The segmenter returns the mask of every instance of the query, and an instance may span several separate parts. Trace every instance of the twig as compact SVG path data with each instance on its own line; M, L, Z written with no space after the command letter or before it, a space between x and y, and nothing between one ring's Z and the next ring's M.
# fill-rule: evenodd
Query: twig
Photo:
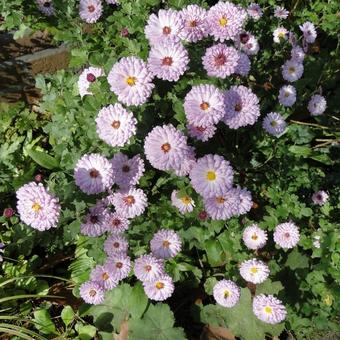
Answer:
M301 125L311 126L323 129L330 129L330 127L323 126L315 123L310 123L293 120L290 120L290 122L295 123Z

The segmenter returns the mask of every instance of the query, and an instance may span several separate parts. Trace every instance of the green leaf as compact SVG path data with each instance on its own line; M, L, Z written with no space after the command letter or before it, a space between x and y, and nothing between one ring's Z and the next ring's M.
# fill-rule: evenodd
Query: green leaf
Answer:
M312 151L310 147L306 146L298 146L294 145L296 146L290 146L288 150L294 154L298 156L307 157L312 153Z
M156 305L150 305L149 308L142 319L131 319L128 324L129 334L129 340L167 340L174 339L179 340L186 339L184 332L182 328L173 327L174 325L174 317L168 305L160 303Z
M55 326L51 319L49 312L45 309L38 309L34 313L33 312L34 316L33 322L37 330L44 334L57 334Z
M132 289L132 291L129 297L129 311L131 315L132 318L141 318L143 314L146 309L148 303L148 299L144 291L143 287L141 283L137 283Z
M111 324L118 333L122 323L130 318L136 318L140 319L147 307L148 299L145 294L142 286L139 282L133 287L125 283L106 293L105 299L102 305L93 306L87 311L85 315L92 315L95 321L95 325L102 330L109 331L107 324Z
M201 312L201 321L205 323L230 329L234 335L244 340L261 340L265 339L267 334L274 336L279 336L282 332L284 328L284 323L273 325L267 324L257 319L252 310L252 303L250 291L244 287L241 291L241 295L240 300L236 306L232 308L227 308L217 305L208 305L203 308Z
M59 162L53 157L43 152L31 149L26 149L27 153L36 163L45 168L51 170L59 167Z
M288 267L293 270L300 268L308 268L309 266L309 264L308 257L302 254L295 248L289 255L285 264Z
M222 266L226 259L225 253L223 250L219 241L213 240L207 240L205 243L205 248L207 255L209 264L213 267Z
M61 313L61 317L63 321L66 326L66 327L73 321L75 313L74 312L71 306L65 306Z
M257 285L256 286L256 295L263 294L270 294L274 295L279 293L284 288L280 281L277 281L273 282L269 279L267 279L264 283Z
M84 325L78 322L75 328L78 334L79 334L79 338L82 340L90 340L95 338L96 334L96 327L95 327L91 325Z

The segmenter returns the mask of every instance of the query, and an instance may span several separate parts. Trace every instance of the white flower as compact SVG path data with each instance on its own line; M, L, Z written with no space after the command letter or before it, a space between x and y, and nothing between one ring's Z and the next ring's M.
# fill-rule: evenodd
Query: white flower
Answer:
M254 284L259 284L263 282L268 278L269 274L269 269L267 265L263 262L254 258L255 259L248 260L241 263L240 270L240 274L245 280Z
M258 227L257 224L253 224L245 228L245 229L243 233L243 241L248 248L254 250L262 248L266 244L267 240L267 232Z

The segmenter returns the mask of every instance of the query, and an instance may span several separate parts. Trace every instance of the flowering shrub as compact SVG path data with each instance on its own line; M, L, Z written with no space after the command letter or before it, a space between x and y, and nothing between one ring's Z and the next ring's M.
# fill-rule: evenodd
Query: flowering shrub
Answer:
M6 296L23 290L40 297L56 291L56 275L70 281L62 292L69 295L63 308L47 301L40 304L9 305L17 314L26 316L41 334L85 338L112 338L115 332L132 339L198 339L204 325L224 327L241 339L250 340L283 335L302 339L337 331L339 264L339 242L336 232L339 213L337 165L339 135L334 71L338 67L335 19L330 14L334 5L317 2L302 10L297 3L288 9L263 0L258 4L208 1L120 1L81 0L68 2L40 0L22 7L20 0L3 5L4 28L14 28L24 19L19 30L47 28L57 42L68 42L71 47L70 69L51 75L37 75L36 84L42 95L37 113L22 107L5 107L1 128L3 132L1 188L4 206L2 241L4 245L3 280L13 278L12 286L1 293ZM52 315L61 315L62 324L52 322ZM40 273L53 276L39 280ZM315 15L324 9L322 20ZM16 330L9 323L8 330Z

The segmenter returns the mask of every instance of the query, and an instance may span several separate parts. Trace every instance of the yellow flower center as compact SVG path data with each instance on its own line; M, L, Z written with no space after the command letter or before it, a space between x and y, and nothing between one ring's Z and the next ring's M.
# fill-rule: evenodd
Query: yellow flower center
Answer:
M214 171L208 171L207 174L207 176L206 176L209 181L214 181L216 178L216 172Z
M255 233L250 237L254 240L257 240L258 238L258 237Z
M295 73L295 67L289 67L288 71L290 75L291 74Z
M171 244L168 240L164 240L162 244L164 248L169 248L170 244Z
M264 309L265 313L270 314L272 314L272 308L270 306L266 306Z
M284 38L285 37L285 33L283 32L279 32L278 35L279 38Z
M285 92L284 96L287 97L289 97L290 93L289 92Z
M36 202L32 205L32 210L36 212L40 211L42 208L40 204Z
M250 271L252 274L256 274L258 272L258 268L256 267L252 267L251 266Z
M164 283L159 281L157 283L156 281L155 287L158 289L163 289L164 287Z
M273 127L275 127L279 124L274 120L270 122L270 125Z
M228 24L228 20L224 17L223 17L219 19L219 25L223 27L227 25Z
M225 290L224 293L224 298L227 298L231 296L232 295L231 291L227 290Z
M126 83L130 86L134 86L136 83L136 77L129 76L126 80Z
M188 205L191 203L191 198L188 196L184 196L181 198L179 199L181 200L183 204Z

